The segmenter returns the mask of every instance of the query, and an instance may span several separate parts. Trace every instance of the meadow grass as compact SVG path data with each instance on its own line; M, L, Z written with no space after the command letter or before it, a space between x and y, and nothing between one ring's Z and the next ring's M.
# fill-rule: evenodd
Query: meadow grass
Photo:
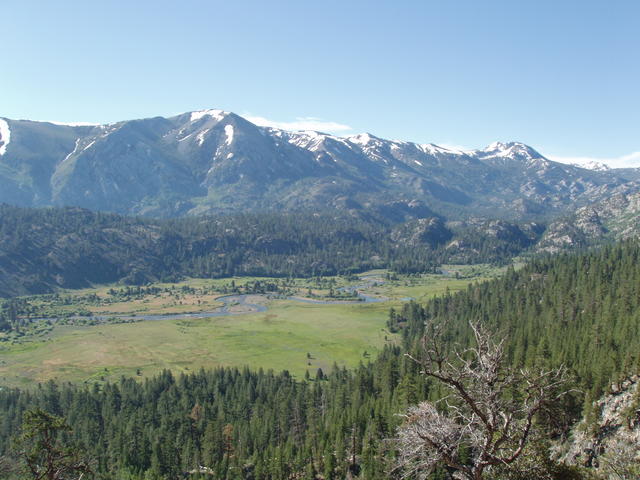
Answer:
M398 341L398 336L387 331L386 322L390 307L400 308L403 296L423 301L433 296L466 288L472 279L438 275L424 275L417 277L403 277L373 288L368 292L389 297L391 301L376 303L329 304L306 304L291 300L270 300L267 312L201 319L172 319L121 324L109 324L89 326L56 326L46 336L15 344L0 344L0 385L28 386L51 379L76 382L89 382L118 379L121 375L143 377L153 375L166 368L178 373L219 366L230 366L285 370L300 378L308 371L314 377L318 368L328 373L334 364L351 367L375 357L385 344ZM178 285L201 286L221 285L219 280L192 279ZM118 304L118 311L140 311L140 301L131 301L129 305ZM72 293L84 296L89 293L106 294L109 286ZM488 274L474 279L492 276ZM152 304L155 310L160 305Z

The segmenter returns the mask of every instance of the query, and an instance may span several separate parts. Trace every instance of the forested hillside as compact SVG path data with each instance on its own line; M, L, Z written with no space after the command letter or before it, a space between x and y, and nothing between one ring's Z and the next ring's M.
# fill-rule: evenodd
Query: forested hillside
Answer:
M77 208L53 209L28 209L0 205L0 296L7 296L49 292L57 287L76 288L112 282L141 285L151 281L171 281L187 276L206 278L240 275L299 277L352 273L374 268L388 268L402 273L434 271L435 267L450 260L458 262L505 262L534 243L543 231L539 226L513 224L506 222L482 222L450 228L437 216L396 224L370 214L323 212L242 214L227 216L156 220L97 213Z
M498 280L470 286L466 293L435 299L424 306L424 314L405 323L402 314L389 322L401 325L409 346L422 333L423 319L429 319L449 325L451 339L467 345L472 337L468 322L478 320L509 339L509 356L512 363L527 366L542 364L548 366L564 364L574 371L578 383L585 392L593 397L599 396L609 381L617 377L626 375L640 368L640 339L636 333L640 322L640 248L635 240L618 245L605 247L594 253L578 255L565 254L560 256L534 260L521 271L510 271Z
M403 331L402 347L388 347L374 362L351 371L337 368L332 372L310 372L308 379L293 379L289 374L231 369L219 369L174 377L169 371L143 383L124 378L116 384L75 385L48 383L34 391L0 390L0 454L9 454L9 437L17 432L23 411L37 406L68 419L83 449L96 459L96 468L107 478L172 479L184 472L198 472L205 478L252 479L315 478L334 479L353 478L380 479L385 475L394 456L393 444L385 440L392 437L401 418L395 415L421 400L441 398L442 390L421 376L415 363L402 354L408 351L419 354L418 340L422 335L425 320L445 326L450 347L468 345L472 337L468 321L479 321L507 339L509 361L518 366L557 366L565 363L574 377L573 392L557 405L555 418L539 418L538 430L560 441L571 423L589 410L590 400L602 394L609 382L639 371L640 244L630 241L594 252L538 260L493 282L472 285L465 291L433 300L425 305L406 303L401 311L390 311L389 328ZM548 446L543 437L535 448L545 456ZM569 478L556 473L544 478Z

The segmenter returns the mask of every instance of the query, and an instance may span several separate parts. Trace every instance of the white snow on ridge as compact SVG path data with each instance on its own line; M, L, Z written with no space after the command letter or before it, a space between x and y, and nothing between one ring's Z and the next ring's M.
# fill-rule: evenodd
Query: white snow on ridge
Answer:
M489 152L497 151L501 154L509 155L513 152L528 152L528 148L525 144L518 142L510 142L506 143L495 141L488 146L482 151Z
M193 112L191 112L190 121L193 122L202 118L205 116L209 116L218 121L220 121L229 113L219 109L210 109L208 110L204 110Z
M49 123L60 126L69 126L73 127L88 126L103 126L102 124L89 122L66 122L50 121L46 121L46 123Z
M585 169L596 171L607 171L611 168L606 164L602 162L593 160L588 161L571 163L570 165Z
M234 129L232 125L225 125L224 129L227 137L226 140L226 145L231 145L234 135Z
M262 134L267 134L286 141L291 144L301 148L312 149L307 146L313 143L317 146L326 139L330 139L336 142L348 145L347 140L343 137L330 134L315 130L303 130L293 131L271 127L261 127L260 130Z
M177 140L180 142L184 141L191 137L195 132L193 132L189 134ZM184 131L182 130L178 133L180 134Z
M508 148L507 145L501 142L497 141L495 141L488 145L484 150L485 151L505 150Z
M3 143L0 147L0 156L5 155L7 147L10 142L11 132L8 123L4 119L0 119L0 141Z
M368 144L372 139L372 137L367 133L362 133L364 134L360 134L352 136L347 137L347 139L353 143L357 144L364 145Z
M536 161L533 163L541 163L538 161L545 160L535 156L535 152L533 152L524 144L517 142L501 143L503 142L494 142L482 150L478 150L474 151L484 154L484 158L504 158L514 160L517 156L525 157L529 161Z
M439 154L458 155L464 154L464 152L439 146L431 143L427 144L415 144L418 149L425 153L433 155Z
M327 135L316 131L310 130L302 130L304 131L295 132L301 135L303 135L314 138L322 137L326 137Z
M308 131L292 132L281 131L286 135L288 143L303 149L314 152L320 149L320 147L327 138L333 138L332 136L317 131L307 130Z
M209 132L210 129L206 129L198 133L198 134L196 138L197 141L199 146L203 146L201 145L203 144L205 139L205 135Z
M73 150L68 154L66 156L61 163L63 163L67 161L76 151L79 145L80 140L79 138L75 140L75 145Z
M73 150L68 154L64 158L61 163L62 163L66 162L69 158L77 152L80 145L81 139L79 138L75 140L75 145ZM83 148L82 147L82 152L84 152L95 144L95 140L94 140L89 143Z
M262 127L261 131L265 131L270 135L276 138L284 141L292 145L308 151L316 151L326 138L336 138L329 135L315 131L310 130L304 131L298 131L294 132L277 128L269 127Z
M607 158L601 157L589 157L563 156L548 154L547 158L557 162L594 170L598 170L624 168L640 168L640 151L636 151L628 154L617 157L611 157Z

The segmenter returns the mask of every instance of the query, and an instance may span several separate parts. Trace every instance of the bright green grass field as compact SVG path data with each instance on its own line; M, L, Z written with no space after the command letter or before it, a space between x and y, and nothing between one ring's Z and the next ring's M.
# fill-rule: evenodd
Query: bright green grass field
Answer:
M372 289L395 300L366 304L307 304L289 300L270 301L267 312L202 319L178 319L92 326L57 326L47 337L24 343L0 346L0 385L25 387L51 379L74 382L112 380L124 376L151 376L165 368L178 372L193 371L202 367L231 366L285 370L300 378L308 371L313 377L319 367L328 373L334 363L351 367L375 357L386 343L398 341L398 337L388 332L386 322L390 307L400 308L399 297L410 296L422 301L446 290L455 291L465 288L471 280L439 276L424 276L419 279L404 279Z
M138 368L143 375L152 375L164 368L181 371L218 366L242 366L279 370L287 369L296 376L303 376L307 369L314 376L319 367L328 372L334 362L350 366L356 365L360 360L367 361L364 353L375 355L386 341L392 341L394 337L384 328L390 304L332 305L299 304L288 301L273 301L267 312L205 319L146 321L137 323L80 327L62 327L55 329L50 340L14 346L0 354L0 384L22 386L51 379L75 381L85 381L117 378L121 375L135 375Z

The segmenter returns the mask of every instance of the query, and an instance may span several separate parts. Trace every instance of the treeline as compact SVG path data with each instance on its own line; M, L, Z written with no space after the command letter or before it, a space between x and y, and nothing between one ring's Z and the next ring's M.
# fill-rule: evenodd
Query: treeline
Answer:
M310 372L304 380L292 378L289 374L222 368L174 377L169 371L142 382L125 378L114 384L76 386L49 382L32 391L0 389L0 454L8 455L9 438L18 432L22 412L35 406L69 419L75 438L95 461L102 478L137 479L211 478L222 479L385 479L395 451L388 441L401 419L395 414L424 399L439 399L444 392L421 376L416 365L403 354L409 350L416 354L426 321L445 326L450 346L471 344L469 321L480 321L507 338L508 354L514 365L540 367L566 365L574 376L573 393L556 406L556 414L537 423L559 437L582 413L582 407L606 390L607 384L639 371L640 281L640 244L628 242L587 254L541 259L491 282L471 285L466 291L434 299L424 305L411 302L390 313L389 324L402 332L402 346L387 347L374 362L349 371L335 366L332 372Z
M402 273L432 272L439 265L448 261L495 263L505 262L531 244L535 238L484 233L481 229L459 231L462 242L450 246L449 241L455 234L442 225L437 229L420 231L420 223L393 225L372 215L340 213L272 213L159 220L125 217L75 208L53 209L30 209L0 205L0 296L8 296L50 292L57 287L76 288L112 282L139 285L154 281L174 281L186 276L209 278L237 275L299 277L345 274L376 268L386 268Z

